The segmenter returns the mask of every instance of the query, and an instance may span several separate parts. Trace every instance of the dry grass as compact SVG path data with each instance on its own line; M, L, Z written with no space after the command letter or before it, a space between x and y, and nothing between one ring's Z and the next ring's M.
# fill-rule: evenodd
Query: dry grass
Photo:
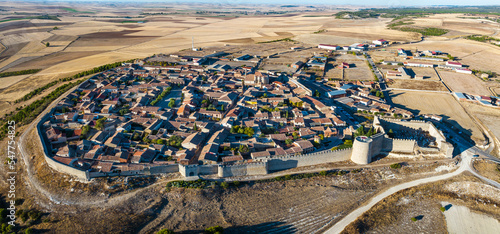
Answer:
M475 170L476 170L482 175L490 179L495 181L500 182L500 165L496 163L490 161L484 160L475 160L473 166Z
M421 80L398 79L391 79L388 83L389 87L391 88L408 89L421 90L442 91L447 91L446 87L439 81Z
M500 110L497 108L487 107L479 104L467 102L462 102L462 105L472 114L481 121L482 125L483 124L494 134L497 139L500 139L500 126L498 122L500 118Z
M488 70L500 73L500 68L497 62L500 58L500 47L479 42L463 39L447 40L427 39L424 41L416 44L408 45L401 45L400 48L414 50L416 46L419 51L428 50L439 50L450 54L458 58L461 63L471 66L468 68L472 69L488 71Z
M19 76L15 76L0 78L0 90L4 89L30 76L31 75L21 75Z
M451 94L437 93L414 92L410 91L394 91L395 90L389 92L393 103L402 108L405 108L415 113L422 114L435 114L443 116L443 120L461 130L465 135L469 135L473 141L482 145L484 140L485 140L481 130L478 128L460 105Z
M475 76L470 74L465 74L449 71L440 70L439 73L444 82L446 83L453 92L464 92L469 94L490 96L491 94L487 88L484 81L481 80Z

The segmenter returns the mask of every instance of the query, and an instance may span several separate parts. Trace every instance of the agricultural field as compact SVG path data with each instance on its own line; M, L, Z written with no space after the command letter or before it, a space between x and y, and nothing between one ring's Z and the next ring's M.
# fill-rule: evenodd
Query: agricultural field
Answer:
M444 121L459 129L466 135L470 136L473 141L480 144L485 140L481 130L479 129L456 100L451 94L443 93L418 92L412 91L397 91L393 90L389 92L392 101L394 105L411 111L415 114L436 114L442 116Z
M431 39L427 39L417 44L405 45L397 46L404 49L415 50L415 46L419 51L430 50L439 50L458 58L458 62L469 66L470 69L489 71L500 73L500 68L497 62L500 58L500 47L485 43L463 39L445 40Z
M347 63L352 67L344 69L344 80L375 80L372 72L368 66L365 58L361 55L357 56L350 54L342 54L334 58L336 67L337 65L343 62Z
M494 26L483 23L481 23L481 20L457 18L463 16L463 14L440 14L438 15L434 15L427 17L421 18L417 18L412 20L415 26L440 28L449 30L448 34L442 35L445 37L449 37L465 35L476 34L491 34L495 32Z
M416 76L423 76L425 81L439 81L439 78L436 72L433 68L427 68L415 67L410 68L412 69Z
M452 71L440 70L439 73L444 82L446 83L453 92L464 92L469 94L489 96L492 95L488 89L485 82L481 80L475 76L471 74L466 74L454 72Z
M448 91L446 88L440 81L423 80L395 79L388 79L387 83L389 86L389 88L402 89L422 90L437 91Z
M483 124L494 134L496 138L500 140L500 124L498 124L498 123L500 119L500 109L496 108L489 107L474 103L466 102L462 102L462 105Z

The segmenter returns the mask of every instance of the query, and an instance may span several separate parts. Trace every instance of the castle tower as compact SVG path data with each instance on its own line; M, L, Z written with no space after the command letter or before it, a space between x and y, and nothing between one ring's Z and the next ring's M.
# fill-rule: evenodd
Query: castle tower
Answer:
M371 149L373 141L371 138L364 136L359 136L357 137L356 137L353 143L353 148L351 158L352 161L357 164L367 164L371 162Z

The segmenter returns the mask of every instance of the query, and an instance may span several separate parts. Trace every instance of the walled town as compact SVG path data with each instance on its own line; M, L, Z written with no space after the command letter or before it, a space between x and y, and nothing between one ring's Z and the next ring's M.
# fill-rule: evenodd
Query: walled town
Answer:
M87 179L100 176L180 172L185 176L193 176L201 174L217 174L222 177L238 175L259 174L301 166L353 159L355 163L365 164L382 152L413 155L425 151L437 156L452 157L453 146L446 143L446 137L430 123L422 127L398 131L399 127L381 127L379 118L404 119L415 117L412 112L386 104L379 82L323 78L319 75L328 65L343 71L357 65L344 62L336 62L335 56L350 53L357 56L369 48L386 47L389 42L381 39L369 44L356 44L344 47L320 44L317 48L290 48L285 54L312 50L313 56L303 61L293 61L283 67L291 69L290 73L259 69L265 64L262 60L278 57L280 53L263 57L249 54L237 55L221 51L199 56L172 54L168 55L160 54L120 66L98 74L85 81L59 103L40 128L47 156L53 166L64 171L68 168L85 173L81 177ZM376 146L362 147L372 135ZM363 124L363 120L375 118L376 123ZM402 74L388 71L387 78ZM435 121L440 121L440 116L426 116ZM192 53L201 51L193 47ZM443 150L442 143L447 145Z

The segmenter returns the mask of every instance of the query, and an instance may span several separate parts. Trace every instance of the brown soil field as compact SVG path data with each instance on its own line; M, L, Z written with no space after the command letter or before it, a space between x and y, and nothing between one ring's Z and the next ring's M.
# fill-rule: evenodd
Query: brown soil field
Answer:
M17 44L9 45L6 50L3 51L0 55L0 60L3 59L5 59L14 55L19 52L22 48L28 44L29 43L19 43Z
M385 48L383 49L379 49L375 51L372 51L368 52L372 58L373 61L377 63L382 61L399 61L395 58L397 58L397 53L395 49L391 48Z
M16 83L31 75L21 75L19 76L15 76L0 78L0 92L4 89L10 86L11 85Z
M439 81L423 80L418 80L398 79L388 79L391 80L387 82L390 88L407 89L421 90L440 91L448 91L444 85Z
M441 77L448 87L454 92L464 92L469 94L490 96L491 94L486 86L484 81L481 80L475 76L471 74L467 74L459 73L451 71L440 70L439 73Z
M424 79L427 81L439 81L439 78L436 72L433 68L428 68L412 67L413 72L418 76L424 76Z
M344 75L346 80L374 80L374 77L370 69L364 60L359 62L355 63L355 67L344 69Z
M442 116L444 121L461 130L465 136L470 136L473 141L480 144L485 140L481 130L479 129L452 95L443 93L432 93L408 91L395 91L393 90L389 92L392 102L397 106L411 111L416 114L436 114Z
M353 55L349 54L342 54L334 57L335 61L333 63L336 67L333 69L338 69L337 67L339 63L345 62L353 66L347 69L344 69L344 79L349 80L374 80L373 74L367 64L366 60L362 55L358 56ZM339 73L338 71L334 73Z
M59 41L72 41L78 38L77 36L65 35L59 35L55 34L45 40L48 41L52 41L50 42Z
M59 52L44 56L28 61L12 67L5 71L11 71L31 69L44 69L57 64L67 61L75 59L93 55L101 53L103 51L90 51L86 52Z
M50 30L52 28L34 28L32 29L25 29L15 30L11 30L7 32L3 33L3 35L8 36L6 35L21 34L29 33L40 32L46 32Z

